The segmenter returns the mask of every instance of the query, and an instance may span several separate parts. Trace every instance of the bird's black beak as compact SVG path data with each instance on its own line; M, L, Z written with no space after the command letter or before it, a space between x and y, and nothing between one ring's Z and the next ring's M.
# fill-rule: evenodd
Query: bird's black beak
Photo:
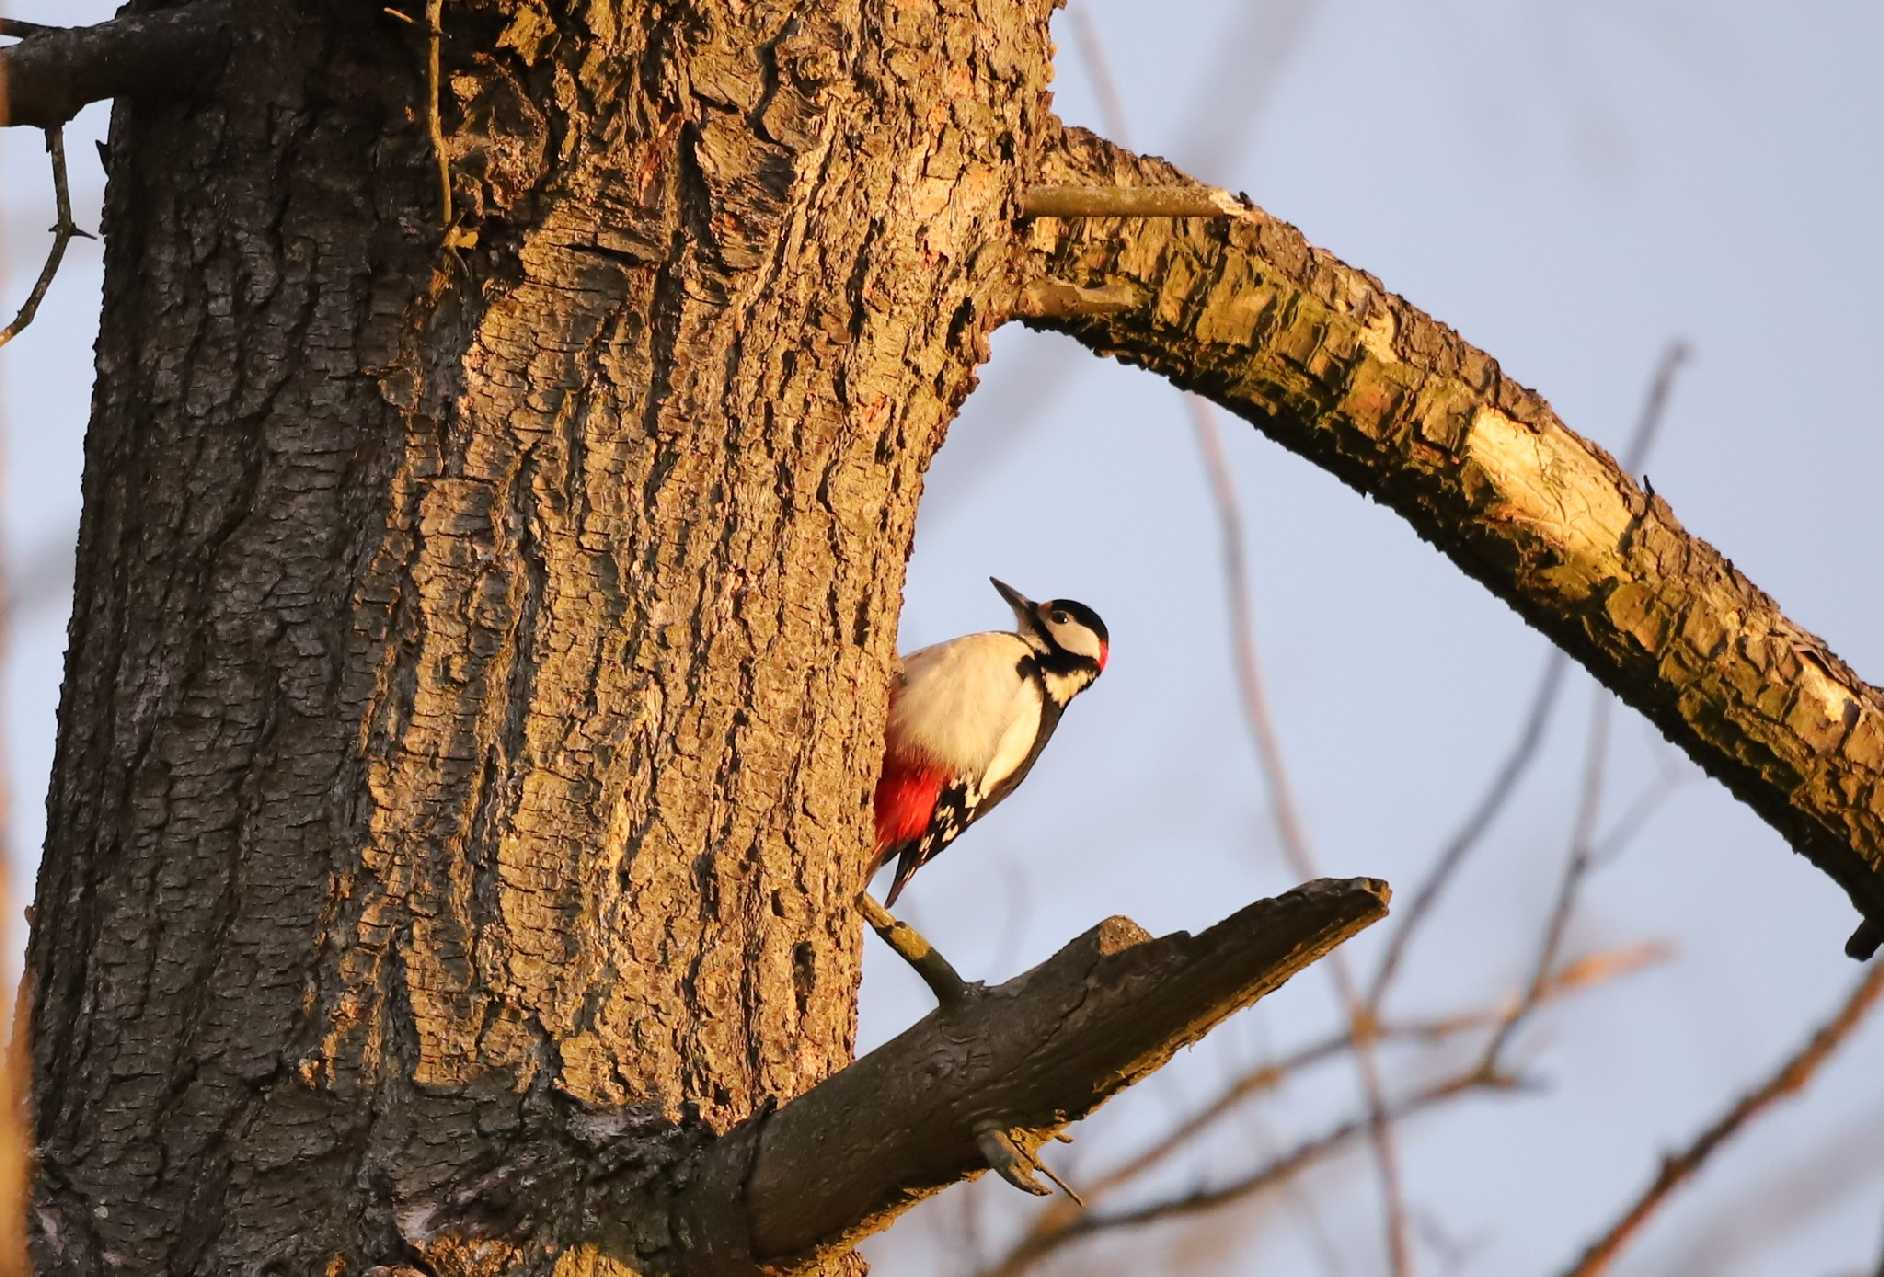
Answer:
M998 579L990 577L990 582L1014 612L1017 620L1022 626L1037 628L1036 604L1018 591Z

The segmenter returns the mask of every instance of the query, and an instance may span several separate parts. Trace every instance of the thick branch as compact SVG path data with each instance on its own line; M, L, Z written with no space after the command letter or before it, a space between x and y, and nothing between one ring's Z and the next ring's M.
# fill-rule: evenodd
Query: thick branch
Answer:
M1494 361L1366 275L1309 246L1295 229L1250 206L1241 217L1204 221L1039 220L1028 231L1038 277L1118 296L1140 289L1145 303L1106 314L1030 320L1201 393L1385 504L1638 709L1840 885L1867 919L1849 950L1866 957L1884 937L1884 693L1868 684L1704 541L1686 532L1662 499L1636 485L1604 450L1569 430L1540 397L1504 377ZM1135 156L1082 130L1065 129L1035 179L1049 184L1170 187L1185 177L1163 161Z
M196 82L223 48L237 0L198 0L182 7L132 15L88 27L49 30L0 51L0 125L22 125L48 128L64 124L89 102L144 93L176 94Z
M1026 1153L1124 1087L1148 1075L1227 1016L1249 1005L1387 912L1388 887L1375 879L1320 880L1250 906L1197 936L1181 932L1155 940L1127 918L1109 918L1030 972L941 1009L773 1114L718 1142L710 1151L691 1204L699 1237L725 1237L734 1213L743 1214L751 1251L740 1259L716 1252L702 1268L716 1272L791 1271L878 1230L918 1200L986 1169L978 1134L991 1126L1005 1130Z

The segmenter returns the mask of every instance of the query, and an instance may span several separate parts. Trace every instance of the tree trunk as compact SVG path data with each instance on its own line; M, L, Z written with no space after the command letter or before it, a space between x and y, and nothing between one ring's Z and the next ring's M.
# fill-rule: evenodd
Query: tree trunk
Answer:
M442 106L460 249L445 249L426 115L425 30L363 5L284 0L259 7L197 103L118 108L111 131L105 294L67 675L29 966L37 994L38 1262L46 1273L349 1273L404 1263L437 1273L662 1270L685 1248L664 1206L686 1151L843 1066L852 1051L863 855L900 589L923 475L1019 277L1018 183L1046 128L1049 0L922 4L456 2L444 10ZM548 1183L605 1149L618 1181L642 1186L609 1254L562 1255L584 1198L548 1194L478 1241L432 1228L440 1191L509 1161Z

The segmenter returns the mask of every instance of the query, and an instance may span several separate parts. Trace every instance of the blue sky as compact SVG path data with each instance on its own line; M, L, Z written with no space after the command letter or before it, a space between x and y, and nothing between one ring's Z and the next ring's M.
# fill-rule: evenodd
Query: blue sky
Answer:
M1254 200L1450 324L1551 400L1568 424L1620 452L1661 347L1678 335L1694 346L1647 473L1677 512L1865 674L1884 679L1884 619L1876 563L1884 466L1884 251L1884 77L1884 5L1528 0L1190 0L1182 6L1072 0L1098 27L1137 143ZM1115 658L1019 794L927 871L904 899L908 915L971 976L1012 975L1111 911L1158 931L1200 927L1288 883L1233 693L1216 527L1184 404L1171 388L1048 336L999 333L992 362L931 471L902 621L905 647L1003 622L990 572L1033 594L1081 597L1106 616ZM1552 1083L1546 1095L1468 1101L1403 1129L1409 1197L1468 1253L1459 1273L1556 1270L1651 1176L1656 1160L1772 1067L1839 999L1857 969L1838 950L1852 918L1842 895L1626 710L1614 722L1609 813L1667 770L1683 780L1628 852L1594 878L1570 933L1571 952L1655 937L1679 946L1668 966L1549 1010L1525 1037L1521 1056ZM1219 422L1243 507L1264 669L1309 832L1326 873L1382 875L1406 892L1506 749L1546 651L1542 640L1382 510L1228 418ZM1859 1035L1805 1096L1761 1121L1652 1224L1616 1273L1781 1274L1868 1272L1884 1239L1884 1022ZM36 327L0 355L7 579L40 582L11 616L4 706L13 865L28 876L42 832L99 286L97 245L77 243ZM1487 1002L1522 980L1565 853L1593 691L1574 676L1543 757L1414 953L1395 1008L1412 1014ZM1053 1157L1075 1180L1123 1155L1235 1071L1334 1023L1328 980L1312 972L1110 1106ZM1224 1178L1353 1110L1354 1079L1339 1067L1296 1080L1145 1193ZM962 1203L973 1196L989 1250L1038 1207L997 1183L945 1193L869 1247L884 1272L968 1270ZM1261 1201L1197 1227L1230 1243L1183 1259L1188 1273L1326 1272L1299 1203ZM0 130L0 222L9 308L37 270L51 207L37 134ZM1302 1182L1346 1273L1379 1271L1375 1189L1365 1157L1338 1159ZM864 1048L924 1013L921 987L872 943L862 1001ZM1177 1262L1173 1228L1070 1252L1060 1271L1154 1271ZM1100 112L1064 13L1056 103L1068 120L1097 124ZM106 116L94 107L68 132L80 222L95 226L100 180L90 143ZM1444 1064L1417 1054L1387 1056L1389 1091L1415 1088ZM106 16L108 5L72 0L10 11L71 22ZM1366 972L1382 936L1352 946ZM1449 1270L1430 1246L1421 1271Z

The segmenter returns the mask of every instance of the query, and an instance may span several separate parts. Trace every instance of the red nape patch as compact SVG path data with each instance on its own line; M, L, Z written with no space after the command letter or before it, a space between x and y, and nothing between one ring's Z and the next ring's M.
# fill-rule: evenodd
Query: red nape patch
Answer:
M1100 643L1098 659L1098 666L1101 673L1105 670L1109 656L1109 644L1102 640Z
M885 848L918 836L928 828L944 781L943 771L932 766L907 760L893 754L887 756L874 796L876 847L879 852Z

